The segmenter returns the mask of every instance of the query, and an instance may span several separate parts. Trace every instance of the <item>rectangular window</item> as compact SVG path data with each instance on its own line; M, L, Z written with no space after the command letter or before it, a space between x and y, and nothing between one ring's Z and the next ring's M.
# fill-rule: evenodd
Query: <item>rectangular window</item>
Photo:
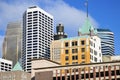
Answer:
M97 58L95 57L94 56L94 61L97 62Z
M80 62L83 64L86 62L84 61Z
M67 55L65 58L66 61L70 59L69 58Z
M83 39L81 42L81 45L85 45L85 41Z
M78 49L76 48L77 49L72 49L72 53L78 53Z
M85 48L81 48L81 52L85 52Z
M77 54L76 56L72 56L72 60L77 60L78 58Z
M90 48L90 52L93 53L93 49Z
M97 51L94 50L94 55L97 55Z
M68 54L69 52L69 50L65 50L65 54Z
M72 42L72 46L77 46L77 41L73 41L75 42Z
M85 55L83 53L81 57L83 58L81 59L85 59Z
M65 47L68 47L69 45L69 43L67 41L65 44Z

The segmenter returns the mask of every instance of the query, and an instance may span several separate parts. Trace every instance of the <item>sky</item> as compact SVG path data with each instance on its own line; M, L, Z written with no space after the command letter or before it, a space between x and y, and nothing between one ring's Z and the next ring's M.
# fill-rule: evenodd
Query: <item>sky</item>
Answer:
M83 24L85 22L86 18L86 12L85 1L87 0L0 0L0 56L1 58L2 50L2 45L6 29L8 23L11 22L18 21L22 20L22 16L24 12L28 7L36 5L38 6L47 12L54 16L54 30L55 32L56 25L60 23L62 23L63 24L65 28L65 32L67 33L69 37L77 36L78 30ZM105 28L109 29L114 33L115 45L115 54L120 55L120 31L119 33L120 25L120 11L119 9L120 5L120 0L88 0L88 12L89 18L92 24L97 28Z

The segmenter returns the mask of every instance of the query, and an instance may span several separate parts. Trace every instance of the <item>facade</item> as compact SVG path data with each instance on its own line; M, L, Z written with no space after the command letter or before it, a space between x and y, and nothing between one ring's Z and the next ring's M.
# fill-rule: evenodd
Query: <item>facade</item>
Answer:
M116 61L120 61L120 55L111 56L109 55L103 55L103 62Z
M58 66L55 66L55 63L47 60L33 60L32 63L32 80L49 80L47 79L52 80L120 80L120 61L111 62L95 63L83 64L71 65L61 66L57 64L56 65ZM41 65L46 62L50 64L48 65L40 66L36 65L38 64ZM88 67L88 70L83 69L86 67ZM53 66L48 66L51 65L54 64ZM44 75L48 75L49 76L44 76ZM35 63L37 62L37 64ZM63 71L64 69L64 73Z
M7 60L5 59L1 59L0 57L0 72L11 71L12 69L12 61Z
M66 65L77 64L87 63L102 62L101 46L101 41L99 37L97 36L96 31L90 22L88 18L85 23L79 30L78 35L80 35L76 37L66 38L58 40L52 41L51 46L51 60L56 61L62 64L62 65Z
M63 38L67 38L67 34L65 34L64 30L64 26L62 24L58 24L58 26L56 28L57 33L55 34L54 35L54 40L58 40Z
M13 71L4 72L0 72L0 80L31 80L31 76L30 73L25 72L23 71L21 66L20 66L19 62L17 62L12 70Z
M112 55L110 56L114 55L114 33L108 29L97 29L98 36L101 38L101 44L102 54L105 55Z
M34 7L29 7L25 12L23 15L23 31L22 52L23 52L22 59L22 66L25 71L30 72L31 72L31 59L36 59L43 58L50 59L50 44L53 39L53 16L46 12L40 8L36 6L32 6Z
M87 36L81 36L69 38L62 39L58 40L52 41L51 46L51 60L56 61L60 63L62 64L60 65L65 65L80 64L89 63L102 62L102 55L100 47L101 47L100 40L100 38L96 36L92 36L92 37L85 35Z
M21 58L21 47L22 43L21 45L22 39L22 25L20 21L15 21L17 22L10 22L7 26L7 28L5 36L3 43L3 51L2 49L3 53L2 58L13 61L13 67L17 61Z

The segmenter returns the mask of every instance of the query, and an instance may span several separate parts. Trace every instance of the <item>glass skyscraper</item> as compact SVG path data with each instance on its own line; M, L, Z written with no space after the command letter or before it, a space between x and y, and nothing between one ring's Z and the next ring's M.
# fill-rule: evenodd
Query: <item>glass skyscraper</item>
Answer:
M3 53L2 57L5 59L7 59L13 61L13 67L15 65L17 61L21 58L21 46L22 34L21 36L22 32L22 25L20 21L15 21L17 22L12 22L8 23L7 27L6 32L3 43L3 51L2 49Z
M25 71L30 72L31 72L31 59L36 59L43 58L50 59L50 44L53 39L53 16L46 12L40 8L36 6L32 6L34 7L29 7L25 12L23 15L23 33L22 48L22 66Z
M101 44L102 54L105 55L114 55L114 33L108 29L97 29L98 35L101 39Z

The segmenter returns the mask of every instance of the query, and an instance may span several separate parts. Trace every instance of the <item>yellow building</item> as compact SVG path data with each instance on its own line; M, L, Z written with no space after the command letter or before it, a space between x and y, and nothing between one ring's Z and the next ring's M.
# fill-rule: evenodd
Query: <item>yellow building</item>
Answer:
M101 40L100 39L96 34L96 32L95 32L93 27L91 25L88 19L87 20L82 29L79 30L79 36L76 37L66 38L58 40L52 41L51 46L51 60L61 63L61 65L67 65L78 64L96 62L102 62L101 44Z

